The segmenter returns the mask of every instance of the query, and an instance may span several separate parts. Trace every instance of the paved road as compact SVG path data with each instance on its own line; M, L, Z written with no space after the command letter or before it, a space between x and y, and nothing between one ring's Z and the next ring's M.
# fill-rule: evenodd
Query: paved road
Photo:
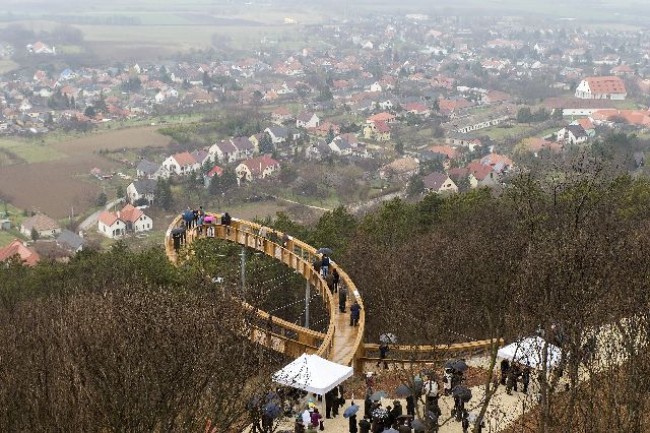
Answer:
M84 221L80 223L78 230L88 231L91 227L95 225L100 214L104 210L108 210L120 203L124 201L124 199L117 199L107 204L103 210L99 210L87 217Z

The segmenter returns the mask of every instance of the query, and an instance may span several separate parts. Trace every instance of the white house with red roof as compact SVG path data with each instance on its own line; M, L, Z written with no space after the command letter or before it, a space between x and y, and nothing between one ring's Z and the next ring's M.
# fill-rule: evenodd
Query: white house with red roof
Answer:
M602 76L598 77L588 77L582 80L575 90L575 98L586 99L601 99L622 100L626 99L627 93L623 80L617 76Z
M201 167L200 163L196 161L195 157L188 152L182 152L169 156L162 164L162 166L167 173L179 175L186 175L192 172L198 171Z
M415 115L425 116L429 116L431 112L430 108L424 104L420 102L411 102L403 104L403 109L408 113Z
M274 159L266 155L249 159L244 161L237 166L235 170L239 179L242 180L251 181L254 179L263 179L279 171L280 169L280 163Z
M120 211L114 212L105 211L101 213L98 219L98 231L103 235L113 239L121 237L128 233L137 233L152 230L153 226L152 219L148 216L140 209L135 207L130 204L126 204Z

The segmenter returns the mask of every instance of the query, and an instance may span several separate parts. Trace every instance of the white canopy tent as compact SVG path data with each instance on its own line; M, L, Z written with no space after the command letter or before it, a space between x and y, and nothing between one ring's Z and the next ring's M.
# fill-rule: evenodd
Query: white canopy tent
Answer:
M353 368L335 363L322 358L314 354L310 355L304 354L273 374L272 380L279 384L299 389L316 394L323 395L353 375Z
M505 346L498 350L497 355L498 357L526 365L536 369L542 368L543 361L542 356L544 345L548 345L546 365L547 369L557 367L561 360L562 354L560 348L547 342L542 338L537 336L524 338Z

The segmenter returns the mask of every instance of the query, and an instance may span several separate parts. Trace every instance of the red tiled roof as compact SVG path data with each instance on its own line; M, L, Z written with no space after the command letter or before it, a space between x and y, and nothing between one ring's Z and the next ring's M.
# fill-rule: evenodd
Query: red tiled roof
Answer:
M253 175L260 175L268 167L279 165L279 162L270 157L265 155L259 157L248 159L242 163L247 166Z
M370 122L374 122L376 123L379 121L384 122L388 122L394 119L396 117L395 116L391 114L386 112L382 112L369 117L367 120Z
M119 217L122 221L135 223L144 213L139 209L134 207L130 204L127 204L119 213Z
M7 246L3 248L0 248L0 262L7 260L14 256L18 255L23 262L30 266L34 266L40 259L38 253L23 244L20 240L16 239Z
M194 157L188 152L184 152L173 155L173 157L180 166L190 166L196 164L196 161Z
M457 152L453 147L446 145L436 145L429 147L429 150L434 153L442 154L446 155L448 159L453 159L457 156Z
M374 122L376 131L380 133L386 133L390 132L390 128L385 122L381 121L376 121Z
M625 85L621 78L614 76L605 76L601 77L589 77L584 79L588 84L592 94L619 94L626 93Z
M109 227L113 225L118 219L117 215L114 213L108 211L104 211L99 215L98 220L104 224Z
M221 176L223 172L223 169L220 167L215 165L207 174L208 177L213 177L214 175Z
M470 174L472 174L476 179L480 181L486 178L492 171L492 167L488 165L484 165L479 162L471 162L466 167Z

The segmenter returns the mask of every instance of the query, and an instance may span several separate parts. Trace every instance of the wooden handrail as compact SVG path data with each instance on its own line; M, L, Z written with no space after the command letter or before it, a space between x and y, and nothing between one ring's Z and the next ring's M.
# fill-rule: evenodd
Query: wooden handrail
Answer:
M213 225L215 237L238 243L263 252L267 255L281 261L297 271L314 286L315 290L322 295L330 314L327 332L324 334L275 317L244 302L242 304L246 310L255 314L260 321L267 321L271 318L271 323L281 328L298 334L299 338L295 343L304 346L305 352L313 352L314 346L308 341L321 341L316 354L325 358L330 358L336 329L335 318L338 307L324 279L312 266L312 261L318 254L315 248L297 239L289 238L284 246L258 235L261 229L281 240L284 234L273 229L253 222L233 218L229 229L219 224ZM167 256L172 263L178 264L178 255L174 248L171 231L181 225L182 216L178 215L171 223L166 233L165 240L165 247ZM341 275L341 279L362 306L361 298L349 277L340 267L334 265ZM362 308L359 332L354 344L360 345L363 333L365 315ZM194 228L187 231L187 244L191 243L196 236ZM209 213L219 221L222 215ZM352 364L354 356L347 360L343 363ZM300 254L296 254L296 249L300 250ZM269 333L275 336L279 334ZM283 339L288 340L284 335Z

